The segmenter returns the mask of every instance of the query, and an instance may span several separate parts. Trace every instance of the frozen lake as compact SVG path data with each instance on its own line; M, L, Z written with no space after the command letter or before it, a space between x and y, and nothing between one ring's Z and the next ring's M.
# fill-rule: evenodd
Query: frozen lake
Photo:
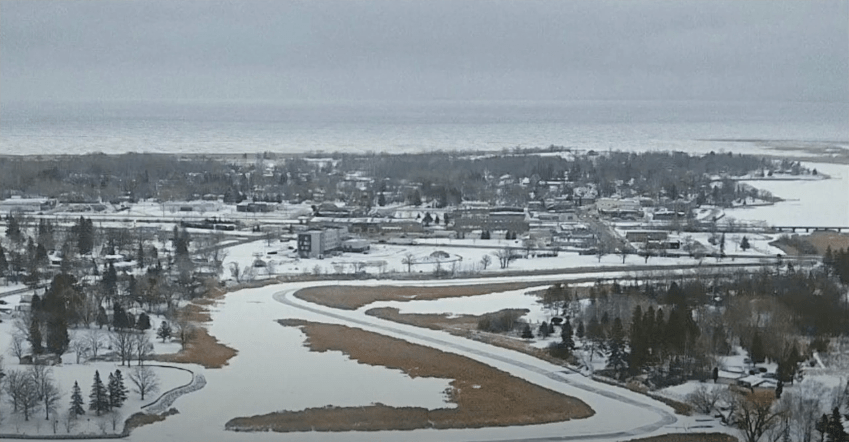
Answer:
M832 177L827 180L815 180L783 181L771 180L751 181L747 183L757 188L766 190L785 200L772 206L728 209L725 214L738 220L757 221L765 221L768 225L803 226L849 226L849 166L819 163L805 163L806 167L813 168Z

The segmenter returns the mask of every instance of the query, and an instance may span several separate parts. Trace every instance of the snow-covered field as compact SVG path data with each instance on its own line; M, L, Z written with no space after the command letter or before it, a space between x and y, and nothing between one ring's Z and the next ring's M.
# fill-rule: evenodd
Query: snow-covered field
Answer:
M101 361L76 363L76 356L72 350L62 356L62 364L51 367L52 376L61 395L57 403L57 413L51 413L51 419L46 421L43 406L38 407L27 423L21 413L13 414L5 393L0 404L0 415L2 419L0 433L10 434L53 435L53 419L58 418L57 430L59 434L67 434L62 418L67 411L70 403L71 390L75 382L79 383L87 412L77 420L72 434L95 434L120 432L123 428L123 420L135 413L141 411L141 407L154 401L160 394L189 382L193 378L189 372L167 367L179 367L188 369L196 373L202 373L204 368L191 364L153 363L152 369L159 380L159 392L148 394L143 402L138 394L133 392L134 386L128 377L132 369L115 362ZM88 410L88 398L96 370L100 373L102 381L106 384L109 373L121 370L125 385L130 392L127 400L118 411L121 417L118 421L117 430L113 432L110 416L97 417L94 412ZM10 314L0 314L0 347L3 351L4 368L7 373L13 370L26 370L31 366L19 364L17 358L10 353L15 318ZM155 352L166 353L177 351L180 346L176 343L163 343L156 339L155 344ZM12 309L20 300L20 294L3 298ZM78 335L86 334L87 329L69 330L72 340ZM108 349L100 349L100 355L108 353ZM149 330L152 340L155 331ZM105 329L102 338L107 341ZM179 398L175 406L181 405Z
M414 273L433 274L438 267L443 272L461 274L483 274L493 276L503 272L494 253L501 247L495 240L488 244L491 248L481 247L489 241L478 241L478 246L472 247L455 244L455 240L443 240L437 245L409 245L373 244L367 254L357 253L345 253L339 256L321 259L315 258L299 258L294 251L294 242L273 241L269 246L265 239L229 248L224 263L224 278L232 278L230 269L235 263L243 276L250 268L256 278L264 278L271 274L310 274L333 275L353 274L359 267L368 274L390 277L392 273L407 274L406 255L410 254L415 262L409 270ZM510 262L507 271L523 271L605 267L626 269L635 265L673 266L678 265L695 265L708 261L687 257L652 257L646 262L644 258L637 255L628 255L624 263L621 256L612 254L603 256L600 261L596 255L581 255L575 252L560 252L557 257L518 258ZM745 255L762 254L766 259L781 251L765 244L771 240L770 236L750 235L753 246ZM437 262L430 256L436 252L447 252L451 257ZM734 263L758 262L758 258L737 258ZM484 256L488 256L491 262L485 271L481 262ZM264 267L252 267L257 259L264 261ZM727 251L734 249L729 241ZM707 244L707 235L703 240Z

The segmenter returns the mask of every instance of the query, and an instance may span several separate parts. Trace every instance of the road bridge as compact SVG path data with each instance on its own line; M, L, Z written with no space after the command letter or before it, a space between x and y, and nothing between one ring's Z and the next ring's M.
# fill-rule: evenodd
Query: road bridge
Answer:
M830 226L832 227L824 226L773 226L772 229L778 232L789 231L795 232L804 229L805 233L810 233L812 231L835 231L840 233L844 230L849 231L849 226Z

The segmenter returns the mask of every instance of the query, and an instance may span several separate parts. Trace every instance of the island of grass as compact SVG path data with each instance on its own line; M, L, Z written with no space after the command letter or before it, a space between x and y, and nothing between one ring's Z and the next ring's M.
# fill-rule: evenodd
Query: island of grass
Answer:
M577 399L541 387L469 358L351 327L291 319L278 321L285 326L299 327L308 337L305 345L315 352L340 351L361 363L401 370L411 377L432 377L452 379L449 400L457 407L431 410L420 407L394 407L378 404L362 407L336 407L312 408L300 411L283 411L248 417L238 417L226 423L227 430L292 432L305 431L361 431L466 428L542 424L590 417L595 413L587 404Z
M296 292L293 296L306 301L334 308L349 310L354 310L377 301L397 301L430 300L446 298L485 295L500 292L549 285L554 281L537 281L533 282L494 283L471 285L445 286L324 286L306 288Z

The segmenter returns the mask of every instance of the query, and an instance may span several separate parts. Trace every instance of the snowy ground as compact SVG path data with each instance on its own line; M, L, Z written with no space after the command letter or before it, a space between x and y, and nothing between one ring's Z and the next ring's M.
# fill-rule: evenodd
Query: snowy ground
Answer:
M25 434L53 434L52 420L54 416L58 418L64 415L70 402L71 389L75 381L79 384L86 406L87 413L79 418L72 434L100 434L104 432L113 433L110 416L96 417L92 411L88 411L88 398L95 372L99 371L104 384L108 379L108 374L118 369L122 372L125 384L130 391L127 402L117 411L122 416L117 427L117 433L123 429L123 420L141 410L141 406L153 402L161 393L189 382L192 378L191 374L185 371L160 366L169 366L186 368L197 373L202 373L204 368L190 364L178 364L158 363L152 368L159 379L160 385L159 392L147 395L144 401L140 400L140 395L132 391L134 387L128 377L132 369L115 362L84 362L77 364L75 354L70 351L62 356L62 364L51 367L53 377L62 395L57 402L57 413L51 417L51 421L46 421L43 407L38 408L29 422L25 422L23 414L13 414L5 394L0 405L0 416L2 416L2 429L0 433ZM30 365L20 365L17 359L8 351L11 347L14 317L10 314L0 314L0 346L4 351L3 355L4 369L8 372L12 370L26 370ZM158 340L155 344L155 352L167 353L179 350L179 343L162 343ZM20 295L13 295L3 299L13 307L20 301ZM71 338L87 333L86 329L70 331ZM66 430L60 418L57 430L59 434L66 434ZM108 349L101 349L100 355L108 353ZM106 341L105 329L102 340ZM175 405L180 406L180 398ZM151 338L154 332L150 329Z
M407 274L407 265L403 262L409 253L415 262L409 270L414 273L433 274L439 268L444 272L459 274L481 274L493 276L503 272L494 253L500 248L497 241L478 241L480 245L487 244L493 248L475 247L464 247L451 240L441 240L440 245L409 245L373 244L367 253L345 253L339 256L323 258L298 258L294 250L294 241L273 241L270 246L265 239L229 248L225 259L223 277L228 278L234 277L229 269L235 264L239 266L242 276L248 271L253 273L253 277L261 279L272 273L276 275L293 274L310 274L333 275L353 274L358 267L369 274L390 277L392 273ZM674 266L679 265L697 265L701 262L711 262L706 259L700 260L688 257L652 257L646 262L644 258L636 255L628 255L624 263L619 255L605 255L599 260L596 255L583 255L573 252L560 252L557 257L518 258L512 261L506 271L523 271L602 267L623 269L636 265ZM765 245L771 237L752 235L753 248L746 252L747 256L760 254L765 258L774 257L778 250ZM435 252L445 252L451 256L437 262L431 255ZM734 263L752 263L759 262L758 258L737 258ZM491 262L485 271L481 262L484 256L489 256ZM264 262L263 267L253 267L258 258ZM727 250L732 249L731 239L727 239ZM729 258L723 262L731 262Z

